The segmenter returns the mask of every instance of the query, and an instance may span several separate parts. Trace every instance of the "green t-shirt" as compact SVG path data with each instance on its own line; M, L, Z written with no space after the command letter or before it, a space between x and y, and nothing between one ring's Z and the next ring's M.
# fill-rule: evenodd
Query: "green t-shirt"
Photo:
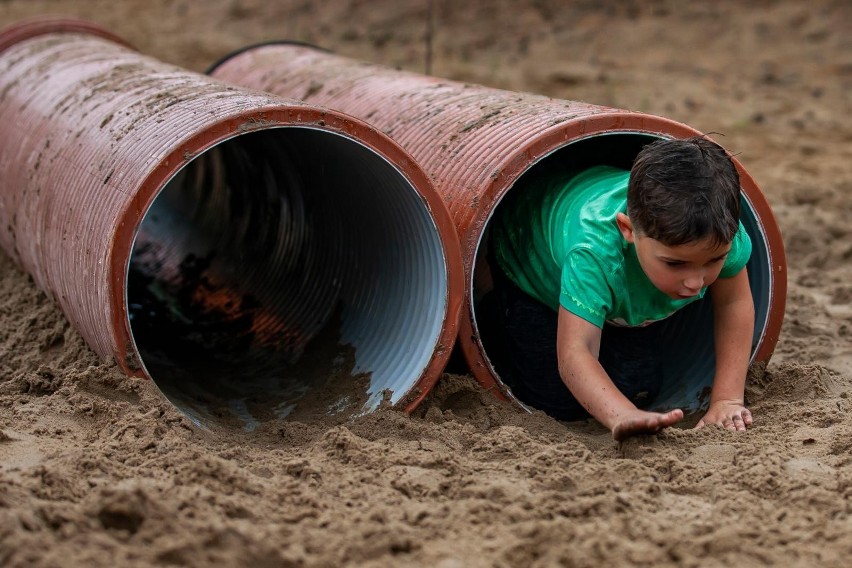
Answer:
M686 299L673 299L657 289L641 269L634 246L623 238L616 223L616 213L625 212L629 171L597 165L576 175L563 174L540 178L514 189L518 194L511 208L501 208L494 220L492 241L497 262L510 279L525 292L556 311L559 306L599 327L606 322L627 326L639 326L663 319L705 295L706 287L696 296ZM719 277L724 278L735 276L746 265L751 253L751 241L741 222Z

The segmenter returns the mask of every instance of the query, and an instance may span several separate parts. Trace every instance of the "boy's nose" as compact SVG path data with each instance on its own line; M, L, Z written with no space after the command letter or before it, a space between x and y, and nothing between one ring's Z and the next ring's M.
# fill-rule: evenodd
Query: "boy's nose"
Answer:
M684 287L691 291L699 291L702 287L704 283L704 279L703 274L698 274L691 276L683 281Z

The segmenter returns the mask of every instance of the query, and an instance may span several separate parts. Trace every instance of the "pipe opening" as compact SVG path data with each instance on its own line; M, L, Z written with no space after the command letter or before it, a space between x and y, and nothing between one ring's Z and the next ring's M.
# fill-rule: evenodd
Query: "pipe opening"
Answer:
M278 418L304 419L369 412L385 401L395 404L414 386L434 353L447 308L447 262L434 220L412 183L382 156L358 142L336 133L307 127L282 127L242 134L221 143L194 158L166 183L145 213L136 237L128 267L126 299L134 348L147 373L164 395L199 426L238 425L250 432L262 421Z
M681 407L687 413L698 411L708 403L715 365L712 306L709 294L659 323L662 327L663 385L657 396L651 402L648 408L664 410ZM529 167L516 181L552 170L566 169L578 171L597 165L608 165L629 170L642 147L663 137L643 133L609 132L575 141L557 149ZM504 340L503 331L489 319L482 303L492 285L490 269L487 262L489 226L499 208L513 207L513 191L510 187L492 211L476 249L471 302L475 340L491 372L508 394L510 390L500 379L501 356L505 350L500 348ZM770 260L768 239L762 224L746 193L742 192L741 220L752 241L753 251L747 267L755 310L755 328L752 344L752 359L763 339L769 316L773 274Z

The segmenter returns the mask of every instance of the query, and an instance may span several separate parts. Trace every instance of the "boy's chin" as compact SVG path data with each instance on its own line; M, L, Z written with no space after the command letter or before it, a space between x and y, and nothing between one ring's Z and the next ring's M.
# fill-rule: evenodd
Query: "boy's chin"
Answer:
M667 291L659 288L657 289L671 299L676 300L685 300L689 299L694 298L698 295L698 293L694 294L682 294L676 291Z
M668 296L673 299L680 300L685 300L694 298L698 296L698 294L693 294L685 295L677 293L668 293Z
M676 300L685 300L694 298L700 294L700 292L693 294L682 294L678 291L673 291L662 289L661 287L655 286L659 291L671 299Z

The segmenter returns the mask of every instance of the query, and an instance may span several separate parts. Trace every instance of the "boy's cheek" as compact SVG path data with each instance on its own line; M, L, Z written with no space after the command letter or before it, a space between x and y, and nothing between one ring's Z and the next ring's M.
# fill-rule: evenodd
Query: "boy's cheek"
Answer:
M678 273L666 267L656 271L651 276L652 281L657 287L662 289L667 292L676 291L676 289L680 288L680 283L682 279Z
M717 281L721 272L721 266L719 268L715 270L707 276L705 283L705 287L708 287Z

